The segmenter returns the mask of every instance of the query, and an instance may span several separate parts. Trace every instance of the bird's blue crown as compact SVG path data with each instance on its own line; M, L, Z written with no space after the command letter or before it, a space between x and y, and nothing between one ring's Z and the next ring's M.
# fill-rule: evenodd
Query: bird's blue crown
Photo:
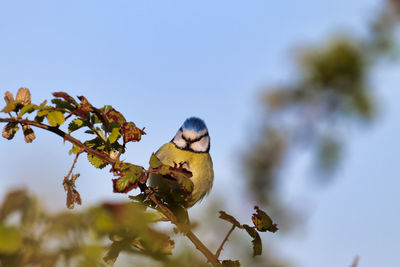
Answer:
M183 125L183 128L186 130L193 130L196 132L200 132L205 129L207 129L206 125L202 119L195 117L191 117L187 119L186 119Z

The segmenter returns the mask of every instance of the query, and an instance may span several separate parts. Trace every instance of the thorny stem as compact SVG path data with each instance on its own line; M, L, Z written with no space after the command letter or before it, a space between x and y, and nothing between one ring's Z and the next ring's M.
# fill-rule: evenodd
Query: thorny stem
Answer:
M235 228L237 226L233 225L232 226L231 228L222 242L215 255L216 258L218 259L225 243L226 243L229 237Z
M72 172L74 168L78 158L81 153L81 151L79 151L76 155L76 156L69 172L65 178L64 180L68 179L72 173Z
M56 134L60 136L64 139L64 142L66 140L72 143L82 149L83 151L93 155L100 158L106 162L112 165L116 164L116 160L111 158L106 154L86 146L78 140L58 128L43 124L38 122L25 119L15 118L0 118L0 122L15 122L30 125L47 130Z
M149 197L160 209L164 214L170 221L172 223L177 226L179 230L183 233L208 260L213 266L220 266L221 264L218 259L198 238L195 234L191 231L184 230L182 226L178 222L178 220L172 211L158 200L158 199L150 189L144 184L140 184L140 187L143 192L149 195ZM54 133L62 137L64 141L66 140L79 147L83 151L100 158L104 161L112 165L112 166L116 163L118 158L114 159L110 157L106 154L86 146L83 143L56 127L54 127L34 121L25 119L18 118L12 117L14 118L0 118L0 122L13 122L20 123L37 127ZM77 158L76 156L73 167ZM72 167L70 171L72 173Z

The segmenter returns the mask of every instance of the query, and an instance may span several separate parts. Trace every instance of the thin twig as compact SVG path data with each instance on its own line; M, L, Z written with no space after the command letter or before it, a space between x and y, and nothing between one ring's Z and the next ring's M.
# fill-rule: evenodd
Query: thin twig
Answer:
M76 163L79 156L82 152L80 150L76 155L76 156L69 172L65 178L64 180L69 178L70 176L71 175Z
M229 231L219 247L215 255L216 258L218 259L225 243L226 243L229 237L235 228L237 226L233 225L232 225L231 229Z
M104 153L88 147L75 138L56 127L49 126L38 122L25 119L15 118L0 118L0 122L14 122L26 124L30 125L47 130L56 134L60 136L64 139L64 142L66 140L72 143L80 148L84 151L95 156L100 158L104 161L112 165L116 164L116 160L110 157L106 154Z

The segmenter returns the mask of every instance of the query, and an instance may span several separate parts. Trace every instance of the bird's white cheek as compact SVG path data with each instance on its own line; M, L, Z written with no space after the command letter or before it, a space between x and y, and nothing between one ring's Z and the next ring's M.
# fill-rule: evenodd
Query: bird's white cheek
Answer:
M186 146L186 142L183 138L179 137L181 138L174 138L173 143L174 141L175 145L181 148L185 148Z
M209 144L209 137L207 136L200 140L191 144L190 147L193 151L200 152L206 152L208 150Z

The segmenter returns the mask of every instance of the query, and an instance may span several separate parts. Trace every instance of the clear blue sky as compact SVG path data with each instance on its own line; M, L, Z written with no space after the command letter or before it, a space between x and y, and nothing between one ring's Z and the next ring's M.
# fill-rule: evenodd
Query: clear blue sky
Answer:
M365 27L378 6L379 0L329 1L262 1L195 1L0 1L0 93L10 90L15 92L21 86L30 88L35 102L49 97L52 91L66 91L73 95L84 95L95 105L111 104L140 126L146 126L148 134L140 144L131 144L125 157L130 161L146 165L149 155L172 137L185 118L194 115L202 117L208 125L212 139L212 154L215 164L216 182L211 197L230 190L235 191L240 183L239 153L245 149L248 143L246 131L254 128L254 117L259 107L258 97L262 86L286 80L293 74L291 51L297 45L318 42L336 32L365 33ZM292 237L273 238L282 254L290 258L296 266L326 267L349 266L355 254L361 256L361 266L398 266L400 262L397 254L400 249L400 216L398 210L400 182L397 178L400 168L397 162L400 107L397 102L400 97L398 77L399 68L382 66L374 74L373 84L377 86L377 95L382 105L381 116L372 127L349 130L349 145L345 161L334 182L322 190L308 183L307 157L301 158L289 172L290 176L284 189L288 201L303 201L310 207L308 224L304 228L305 233ZM20 135L11 142L0 140L0 198L9 188L23 185L42 195L47 206L58 207L63 206L64 194L61 181L73 159L65 156L71 145L63 145L58 137L38 131L36 143L25 145ZM107 171L94 170L83 159L77 166L81 176L78 186L84 197L84 206L102 199L122 198L111 193L111 178Z

